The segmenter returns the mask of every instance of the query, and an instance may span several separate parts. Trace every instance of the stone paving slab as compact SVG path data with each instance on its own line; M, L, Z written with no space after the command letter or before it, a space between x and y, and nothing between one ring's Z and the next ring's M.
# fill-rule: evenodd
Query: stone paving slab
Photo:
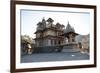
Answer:
M89 55L87 54L82 53L78 52L71 52L73 53L69 52L71 53L66 52L63 52L59 53L42 53L27 55L21 56L21 63L25 63L38 62L42 62L55 61L66 61L79 60L88 60L89 59Z

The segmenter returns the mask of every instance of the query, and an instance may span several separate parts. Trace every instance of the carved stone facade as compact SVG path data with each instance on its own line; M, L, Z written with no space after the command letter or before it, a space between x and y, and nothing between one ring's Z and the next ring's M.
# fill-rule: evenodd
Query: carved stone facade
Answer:
M37 48L38 47L49 46L53 46L63 44L64 39L64 35L63 37L62 35L64 31L64 25L62 25L59 23L58 22L55 26L53 23L53 21L50 17L47 21L43 18L41 23L40 21L37 25L37 31L35 32L36 36L35 40Z
M68 23L66 29L64 25L59 23L53 24L54 20L52 18L48 18L46 21L43 17L42 21L37 24L37 29L35 33L36 35L35 41L36 47L43 47L43 48L47 47L51 47L55 46L54 48L56 48L56 46L60 46L64 47L62 46L64 45L68 45L68 44L72 46L74 45L72 44L75 43L75 36L78 35L75 31L74 28L72 28L70 24L69 25L69 21ZM75 44L74 44L75 47L77 45Z

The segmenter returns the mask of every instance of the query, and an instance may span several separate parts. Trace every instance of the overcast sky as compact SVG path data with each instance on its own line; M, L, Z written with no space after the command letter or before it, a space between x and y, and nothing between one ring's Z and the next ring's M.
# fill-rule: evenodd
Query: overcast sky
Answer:
M54 20L54 24L56 24L58 22L61 24L65 25L66 28L67 25L69 21L69 23L73 28L74 26L75 32L80 34L85 35L89 34L90 30L89 32L90 28L89 29L90 25L90 14L88 13L84 13L80 12L82 13L76 12L78 13L74 12L60 11L51 11L41 10L43 11L39 10L41 11L37 10L39 11L35 10L21 10L21 35L26 35L24 34L31 36L29 37L35 38L35 36L34 32L36 31L37 23L41 21L42 21L43 17L44 17L46 21L49 17L53 19Z

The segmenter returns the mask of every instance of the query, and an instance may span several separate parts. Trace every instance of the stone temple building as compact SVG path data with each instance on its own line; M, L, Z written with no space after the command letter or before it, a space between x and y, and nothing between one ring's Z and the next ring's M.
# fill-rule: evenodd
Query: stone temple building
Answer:
M75 43L75 39L76 35L78 35L75 31L73 27L72 28L70 24L69 23L69 21L66 28L65 27L63 24L57 23L56 24L52 23L55 21L51 18L48 18L46 21L43 17L42 21L37 23L37 29L35 33L33 34L36 34L36 38L34 39L35 41L36 48L35 46L34 51L39 52L50 52L57 51L61 51L63 47L67 46L67 48L70 44L73 48L73 44L77 44Z
M53 46L63 44L64 38L64 36L60 36L63 34L64 29L64 25L62 25L59 23L58 22L55 26L53 23L54 19L53 21L50 17L47 21L43 18L41 23L40 21L37 25L37 31L35 32L36 36L35 40L36 44L37 47L48 46Z

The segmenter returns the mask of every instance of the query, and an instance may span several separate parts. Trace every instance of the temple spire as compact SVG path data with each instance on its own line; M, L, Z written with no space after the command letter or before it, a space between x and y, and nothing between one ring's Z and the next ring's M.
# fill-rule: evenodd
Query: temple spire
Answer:
M47 27L46 26L46 21L44 17L43 18L42 20L43 28Z
M69 25L69 20L68 23Z
M45 18L43 16L42 21L42 22L46 22Z

